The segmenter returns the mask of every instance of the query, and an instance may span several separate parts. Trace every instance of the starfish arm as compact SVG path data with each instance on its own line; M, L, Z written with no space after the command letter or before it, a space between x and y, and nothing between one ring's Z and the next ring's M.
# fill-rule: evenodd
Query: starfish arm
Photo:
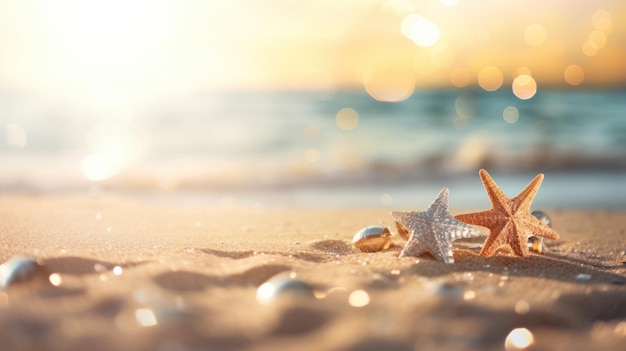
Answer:
M449 215L449 191L445 186L433 201L427 208L424 212L429 213L432 217L443 216Z
M504 192L500 189L496 183L486 170L482 169L479 172L479 174L484 186L492 205L492 209L500 212L500 211L508 213L507 205L510 201Z
M531 215L526 217L525 217L521 224L525 226L527 229L528 236L539 236L550 239L556 240L560 237L558 233L553 229L541 221L535 218L535 217Z
M455 219L461 222L469 224L482 226L485 227L490 228L497 225L498 221L498 217L496 217L493 210L485 210L487 211L476 212L458 215L454 216Z
M400 257L415 257L425 252L429 251L427 247L427 242L423 240L420 240L420 234L413 232L404 247L399 256Z
M411 212L399 211L391 211L391 216L398 222L406 226L406 224L410 219L412 214L416 213L412 211Z
M452 246L450 242L446 242L439 245L438 245L433 248L429 251L436 257L436 259L445 263L448 264L454 263L454 259L452 250Z
M415 233L422 233L426 230L427 226L428 217L422 212L416 212L412 211L408 212L397 211L393 211L391 214L394 219L405 227L411 232L411 236Z
M530 212L531 204L535 197L542 183L544 176L541 172L512 200L514 204L513 212L522 211L526 212Z
M449 216L444 223L449 230L448 235L450 240L452 241L457 239L462 238L474 237L479 235L479 230L465 223L459 221Z
M528 236L525 232L524 228L519 228L514 222L510 222L505 228L506 234L507 234L506 239L507 242L513 251L515 255L523 257L529 257L529 252L527 244Z
M496 252L498 248L506 244L506 238L503 231L506 227L507 222L503 225L501 225L490 228L490 234L485 241L479 255L485 257L491 257Z

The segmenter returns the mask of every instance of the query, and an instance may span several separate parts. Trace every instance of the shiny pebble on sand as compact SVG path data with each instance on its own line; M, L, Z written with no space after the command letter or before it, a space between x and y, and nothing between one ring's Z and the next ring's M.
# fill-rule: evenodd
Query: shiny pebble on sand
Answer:
M297 278L294 273L279 273L269 279L258 287L256 297L258 302L262 304L270 304L280 298L287 297L303 297L305 298L314 296L313 288L307 283Z
M533 251L542 254L546 251L546 247L544 244L544 240L542 237L534 236L530 236L528 239L528 248ZM549 216L544 212L540 210L535 210L531 212L533 216L545 224L549 227L552 227L552 222Z
M362 252L375 252L388 249L392 243L392 239L390 231L386 227L374 226L368 226L358 231L353 237L352 244Z
M39 265L34 258L23 256L14 256L0 266L0 289L7 289L12 283L29 278L35 273L36 269Z

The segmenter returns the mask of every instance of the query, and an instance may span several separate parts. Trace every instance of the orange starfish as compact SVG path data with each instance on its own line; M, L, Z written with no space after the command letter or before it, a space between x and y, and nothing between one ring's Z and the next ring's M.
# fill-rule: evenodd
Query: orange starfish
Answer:
M559 234L544 223L533 216L530 212L530 206L543 180L544 174L538 174L514 199L509 199L490 176L486 170L480 169L479 174L491 202L492 206L490 210L454 216L458 220L470 224L482 226L489 228L490 234L483 245L480 255L486 257L492 256L500 246L509 245L517 256L527 257L529 253L527 243L529 236L540 236L551 239L559 239Z

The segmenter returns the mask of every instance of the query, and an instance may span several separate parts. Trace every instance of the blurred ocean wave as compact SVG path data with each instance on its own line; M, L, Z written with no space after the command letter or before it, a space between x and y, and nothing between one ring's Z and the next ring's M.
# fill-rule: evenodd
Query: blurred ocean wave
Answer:
M273 192L315 189L362 189L358 191L386 194L385 188L421 184L439 185L442 179L462 182L475 178L478 169L482 168L511 177L542 172L578 182L594 182L593 177L576 175L604 175L605 191L581 194L579 203L626 207L626 198L609 189L621 186L626 179L626 92L622 90L592 91L542 91L530 100L520 100L509 91L486 92L479 90L426 90L416 92L405 101L392 103L378 102L362 91L321 92L317 91L237 92L202 94L149 103L94 105L56 101L38 96L0 94L0 126L5 130L6 142L0 143L0 188L4 191L79 191L96 187L120 191L176 192ZM602 201L605 193L617 198ZM552 200L551 205L558 206L561 202Z

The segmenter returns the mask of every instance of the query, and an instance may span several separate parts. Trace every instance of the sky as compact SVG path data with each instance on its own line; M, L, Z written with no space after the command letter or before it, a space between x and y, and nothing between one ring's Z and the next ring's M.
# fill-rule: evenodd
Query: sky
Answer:
M206 90L237 89L334 89L338 87L362 87L378 100L401 101L417 87L458 87L479 86L486 90L496 90L519 79L520 95L532 94L537 85L544 87L624 87L626 77L626 2L619 0L578 1L574 0L504 0L500 1L480 0L343 0L292 1L282 0L181 1L167 0L0 0L0 92L36 92L64 97L97 99L148 98Z

